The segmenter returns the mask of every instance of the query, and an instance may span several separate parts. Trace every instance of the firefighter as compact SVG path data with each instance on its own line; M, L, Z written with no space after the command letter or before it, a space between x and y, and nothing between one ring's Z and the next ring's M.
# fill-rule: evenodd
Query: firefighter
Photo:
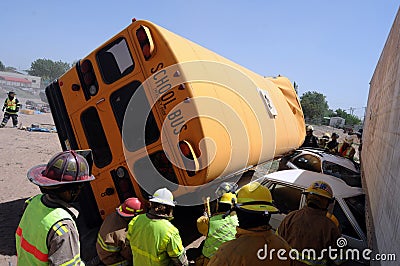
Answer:
M4 112L4 116L2 121L0 125L0 128L6 127L5 126L10 118L11 117L12 118L13 126L15 129L18 125L18 113L20 106L19 100L15 97L15 93L11 90L8 94L8 96L5 101L2 110Z
M351 135L347 135L345 138L343 143L339 145L338 150L338 154L341 156L349 159L352 160L354 159L355 151L354 147L352 145L353 141L353 137Z
M340 136L336 133L332 133L331 139L332 140L327 143L326 148L329 152L333 153L337 153L338 146L339 144L337 140L339 137Z
M271 193L268 189L257 182L251 182L237 191L237 202L234 209L236 211L239 222L237 229L236 239L227 242L221 245L218 250L209 262L208 266L233 265L251 266L264 265L272 265L276 266L285 265L291 265L291 261L289 255L290 247L284 239L274 233L269 223L272 213L278 213L278 209L273 205ZM272 256L270 250L280 250L281 259L277 257L277 252L272 252ZM282 252L285 252L286 259L283 258Z
M305 139L301 147L309 147L318 148L318 138L314 135L313 134L313 127L310 125L309 124L306 128L306 134Z
M301 254L302 249L313 249L316 253L316 258L308 257L301 257L296 261L295 265L329 265L329 258L326 257L322 259L318 258L322 254L322 250L335 246L337 239L341 236L337 222L327 210L329 205L334 199L331 187L325 181L315 181L305 190L306 198L306 206L299 210L293 211L287 215L278 228L277 233L287 241L291 247L297 250ZM339 263L339 260L335 262Z
M138 198L133 197L125 200L116 210L116 212L112 213L106 217L102 224L98 234L96 248L99 259L106 265L132 265L132 252L129 243L126 239L127 231L130 220L142 211L142 204Z
M197 221L197 227L199 232L206 237L202 250L202 254L199 259L196 260L196 265L207 265L210 259L215 253L218 249L220 245L228 241L235 239L236 229L238 225L238 220L235 212L228 215L224 215L232 208L232 202L236 200L236 196L231 192L224 193L218 200L215 213L210 217L206 215L201 216Z
M145 214L141 214L133 218L129 224L127 238L131 246L133 257L133 265L138 265L142 266L151 265L188 265L186 253L183 247L181 238L178 230L170 221L173 217L173 209L175 205L172 193L167 188L162 188L155 191L150 201L150 210Z
M34 184L39 186L42 193L31 198L26 201L26 207L16 232L16 248L18 260L18 265L84 265L81 260L79 236L76 224L76 221L79 212L69 204L76 201L79 194L85 183L95 179L89 172L89 165L85 158L74 151L65 151L57 154L51 158L47 165L39 165L30 169L27 174L28 179Z

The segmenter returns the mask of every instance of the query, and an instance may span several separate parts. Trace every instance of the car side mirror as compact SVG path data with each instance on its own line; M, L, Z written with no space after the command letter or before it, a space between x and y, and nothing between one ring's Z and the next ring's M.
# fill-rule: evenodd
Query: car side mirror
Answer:
M298 169L298 167L291 162L289 160L286 164L286 166L290 169Z

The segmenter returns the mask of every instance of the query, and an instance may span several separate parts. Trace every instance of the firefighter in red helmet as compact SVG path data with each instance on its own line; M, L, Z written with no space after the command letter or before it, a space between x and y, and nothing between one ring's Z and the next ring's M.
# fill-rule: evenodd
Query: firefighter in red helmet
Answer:
M132 252L129 243L126 238L129 223L133 217L142 212L142 202L137 198L133 197L125 200L116 210L116 212L112 213L106 217L102 224L98 234L96 248L99 259L106 265L132 265Z

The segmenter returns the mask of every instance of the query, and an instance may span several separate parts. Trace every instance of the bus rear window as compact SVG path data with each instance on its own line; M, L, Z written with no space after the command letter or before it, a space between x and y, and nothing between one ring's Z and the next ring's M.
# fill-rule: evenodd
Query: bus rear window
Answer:
M125 39L124 38L120 38L108 45L98 52L96 56L101 74L104 82L110 84L118 80L124 76L132 72L135 66L135 64Z
M133 81L133 82L119 89L111 94L110 99L110 103L117 123L121 133L124 129L123 140L125 145L129 151L135 151L156 141L159 139L160 133L158 127L144 91L139 81ZM128 111L127 123L123 124L126 111ZM130 105L128 104L134 94L134 103ZM129 110L127 110L128 106L129 106Z
M142 188L165 187L171 188L171 185L167 181L167 180L173 183L178 184L178 181L171 163L163 151L158 151L147 156L142 158L135 162L134 167L134 171L135 177L137 181ZM151 194L155 191L146 191ZM179 186L176 184L176 188ZM174 190L175 188L171 189Z
M94 107L90 107L81 114L81 121L82 125L88 144L93 153L93 158L95 165L99 168L104 167L111 163L112 159L112 154L108 143L97 111Z

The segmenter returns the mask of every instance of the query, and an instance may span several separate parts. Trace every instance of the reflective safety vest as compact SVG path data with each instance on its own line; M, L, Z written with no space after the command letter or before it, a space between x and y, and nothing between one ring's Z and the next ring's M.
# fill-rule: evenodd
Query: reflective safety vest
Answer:
M13 114L17 113L17 100L14 96L13 100L10 100L7 96L7 99L5 101L6 112Z
M210 258L213 256L221 245L222 244L228 241L235 239L236 232L236 228L238 225L238 219L236 215L230 215L223 219L223 214L217 214L219 215L212 216L209 221L209 227L208 234L203 246L202 253L205 257Z
M339 148L339 153L342 157L349 158L350 158L350 154L353 153L353 154L355 153L355 149L351 146L349 146L345 149L343 151L343 146L341 143L341 146Z
M16 246L18 261L18 265L48 265L48 256L47 237L50 229L55 226L59 226L58 231L68 230L61 225L60 220L69 219L74 221L71 215L65 210L61 208L50 208L45 206L41 201L42 193L27 200L28 205L22 217L16 232ZM80 257L76 258L62 265L79 265Z
M178 229L167 220L165 219L151 219L146 216L146 214L142 214L133 218L129 224L127 238L129 240L132 251L133 259L133 265L138 265L143 266L150 265L154 266L161 265L172 265L170 257L178 257L183 254L184 250Z

